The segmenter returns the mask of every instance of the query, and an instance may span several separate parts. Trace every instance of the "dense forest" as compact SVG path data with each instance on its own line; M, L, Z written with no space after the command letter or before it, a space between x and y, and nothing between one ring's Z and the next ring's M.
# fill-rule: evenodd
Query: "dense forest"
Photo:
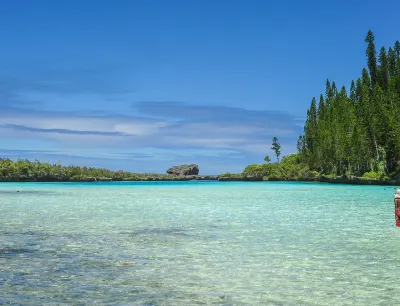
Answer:
M397 183L400 179L400 101L400 44L397 40L394 45L387 50L382 46L377 57L374 35L370 30L365 38L366 50L367 68L362 69L360 78L350 83L349 94L344 85L339 90L335 82L326 81L325 93L320 95L319 101L314 97L308 110L304 130L304 135L300 136L297 145L297 154L286 155L279 163L280 146L276 136L272 141L271 149L275 152L278 162L272 164L270 157L266 156L264 164L256 164L248 165L241 174L233 175L229 173L222 175L223 177L242 178L252 176L269 180L313 180L332 181L337 179L341 182L350 180L356 183L362 183L372 180L388 183Z
M335 83L327 80L325 94L320 96L318 103L316 98L312 99L310 107L307 112L307 117L304 129L304 135L300 136L298 142L298 150L301 161L307 164L311 170L315 170L322 174L339 175L348 177L368 174L377 178L394 177L400 170L400 63L400 45L399 40L387 50L382 46L377 57L374 34L369 31L365 39L366 45L367 68L362 69L361 76L356 80L351 82L349 94L344 86L339 89Z

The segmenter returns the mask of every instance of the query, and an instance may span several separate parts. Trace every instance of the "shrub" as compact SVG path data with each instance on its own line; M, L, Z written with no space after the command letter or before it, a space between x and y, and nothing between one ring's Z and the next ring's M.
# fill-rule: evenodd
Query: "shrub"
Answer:
M362 177L362 178L367 179L376 179L376 180L380 178L380 175L377 173L372 171L370 172L365 172Z

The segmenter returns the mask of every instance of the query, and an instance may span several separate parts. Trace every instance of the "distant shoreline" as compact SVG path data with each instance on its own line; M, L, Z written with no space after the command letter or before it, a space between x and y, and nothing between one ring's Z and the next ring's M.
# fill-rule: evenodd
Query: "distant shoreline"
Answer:
M57 183L75 183L80 182L85 183L118 182L154 182L158 181L161 182L206 181L233 182L311 182L322 183L337 184L360 185L369 185L396 186L400 184L397 180L382 180L359 178L360 177L353 178L337 177L335 178L321 177L317 179L306 180L286 179L264 179L261 177L257 177L236 175L232 175L232 177L228 177L225 175L196 175L167 177L161 174L159 175L147 176L143 174L143 177L138 177L126 179L121 179L102 177L97 178L95 177L88 177L80 179L65 179L43 178L39 179L23 178L1 178L0 183L30 183L34 182L41 183L52 182Z

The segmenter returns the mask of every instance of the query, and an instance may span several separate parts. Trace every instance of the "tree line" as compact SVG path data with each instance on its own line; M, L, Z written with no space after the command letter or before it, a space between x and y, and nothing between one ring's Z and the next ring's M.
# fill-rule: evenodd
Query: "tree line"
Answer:
M175 179L174 175L165 174L143 173L143 174L124 171L123 170L113 171L109 169L81 166L73 166L75 165L63 166L60 162L52 164L48 163L44 163L36 160L32 161L21 159L14 161L4 158L0 158L0 181L56 181L94 181L99 180L126 181L145 180L170 180Z
M388 49L381 47L378 56L375 45L375 38L371 30L364 39L367 45L366 50L367 68L362 69L360 77L356 80L351 82L348 94L345 86L338 88L335 82L326 81L325 93L320 95L319 101L314 97L308 110L303 134L298 139L297 148L301 161L308 165L311 170L315 170L322 174L353 176L362 176L366 173L375 173L378 178L392 177L400 171L400 44L397 40L394 45Z

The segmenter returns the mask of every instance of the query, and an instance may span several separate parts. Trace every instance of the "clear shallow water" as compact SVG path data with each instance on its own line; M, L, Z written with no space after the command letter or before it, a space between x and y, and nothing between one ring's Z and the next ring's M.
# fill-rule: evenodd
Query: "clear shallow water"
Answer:
M0 304L40 305L87 304L128 305L194 305L198 304L243 305L399 305L400 231L394 225L393 193L391 187L292 183L147 182L143 183L117 183L69 184L47 183L0 183Z

